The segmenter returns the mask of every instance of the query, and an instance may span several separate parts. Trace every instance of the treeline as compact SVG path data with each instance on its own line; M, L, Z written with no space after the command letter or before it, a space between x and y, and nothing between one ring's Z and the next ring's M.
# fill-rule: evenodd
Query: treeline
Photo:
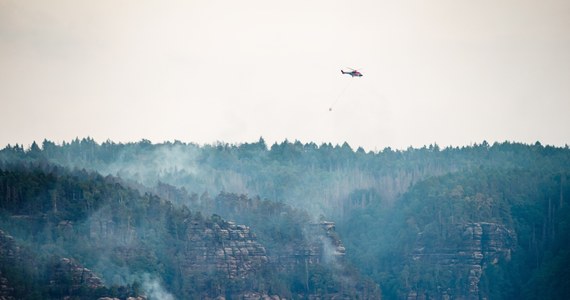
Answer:
M564 270L570 267L569 240L569 203L570 148L506 142L490 144L484 142L470 146L441 148L434 144L419 149L395 150L388 148L375 152L352 148L347 144L339 145L292 142L286 141L268 146L262 138L258 142L235 145L221 143L201 146L179 142L153 144L145 140L135 143L120 144L108 141L101 144L87 138L57 145L47 140L40 145L34 143L28 150L20 146L9 146L0 151L0 159L4 164L16 162L50 166L56 164L83 173L82 177L98 176L82 169L99 172L103 181L117 180L150 195L156 194L177 206L185 205L189 211L202 211L206 215L215 214L252 226L269 251L276 251L286 242L302 243L306 238L302 224L318 222L320 215L337 222L337 229L347 249L347 260L382 286L383 295L389 299L407 298L410 291L421 291L435 295L441 287L450 286L459 291L464 282L449 276L449 266L427 264L413 258L420 246L449 251L461 241L456 228L476 223L491 223L500 225L514 233L515 241L510 258L483 267L478 287L481 296L493 299L559 299L567 295L570 281ZM87 211L98 202L94 197L89 204L66 203L62 198L79 197L79 193L71 190L54 192L48 175L43 175L48 187L33 204L18 204L27 192L11 185L0 193L9 200L5 205L19 214L23 211L47 211L53 214L56 202L58 214L62 213L60 207ZM303 292L308 284L301 268L286 281L296 287L295 292ZM89 198L98 193L88 191ZM276 281L274 287L285 285ZM322 287L334 281L326 280Z
M403 151L386 148L378 152L367 152L361 148L354 150L346 143L340 145L293 142L285 141L268 146L262 138L257 142L235 145L222 143L201 146L177 141L155 144L147 140L124 144L107 141L100 144L89 138L83 138L57 145L46 139L39 145L34 142L28 150L20 146L8 146L0 151L0 159L5 161L42 159L71 168L94 170L102 174L118 176L124 179L130 179L151 186L161 182L184 188L191 193L201 194L206 191L214 193L221 191L252 195L277 201L282 201L304 209L315 215L323 214L339 219L352 208L344 201L355 189L372 190L385 202L392 203L416 183L429 177L481 167L502 168L558 167L567 168L570 164L568 149L542 145L538 142L533 145L506 142L490 145L485 142L465 147L449 147L442 149L436 145Z
M411 147L405 150L394 150L389 147L377 152L367 151L360 147L355 150L347 143L340 145L293 142L285 141L268 146L262 137L255 143L232 144L222 143L201 146L193 143L184 143L179 141L154 144L147 140L133 143L117 143L107 141L100 144L89 137L59 144L45 140L39 145L35 142L27 149L20 145L7 145L0 153L3 160L12 161L16 159L46 159L66 166L71 165L79 168L100 169L104 164L117 163L132 163L137 160L142 163L146 162L157 163L156 155L180 154L175 160L179 162L191 162L195 165L208 165L215 169L230 170L240 173L249 173L251 166L258 165L269 166L275 163L282 165L303 167L304 170L317 169L331 171L355 168L378 175L400 168L414 170L419 167L428 168L443 167L452 165L456 168L472 167L481 165L507 167L528 167L538 164L568 164L568 146L564 147L544 146L538 142L532 145L508 142L489 144L484 142L470 146L440 148L437 144L416 148ZM177 165L186 168L190 166Z

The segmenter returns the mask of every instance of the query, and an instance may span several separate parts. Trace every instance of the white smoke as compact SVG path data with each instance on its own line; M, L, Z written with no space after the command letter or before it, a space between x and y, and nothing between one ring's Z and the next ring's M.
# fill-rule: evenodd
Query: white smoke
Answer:
M340 254L330 238L321 235L320 239L322 246L323 251L322 256L323 262L329 266L338 267L338 259L340 255Z
M151 278L151 276L144 273L142 286L148 299L151 300L175 300L174 296L165 290L160 283L156 278Z
M98 171L104 174L115 175L137 181L144 184L152 186L163 176L170 173L176 173L181 172L191 176L198 176L200 170L197 164L197 160L200 152L196 145L172 145L158 144L145 151L139 152L131 147L126 147L121 150L118 159L109 164L104 164L100 166Z

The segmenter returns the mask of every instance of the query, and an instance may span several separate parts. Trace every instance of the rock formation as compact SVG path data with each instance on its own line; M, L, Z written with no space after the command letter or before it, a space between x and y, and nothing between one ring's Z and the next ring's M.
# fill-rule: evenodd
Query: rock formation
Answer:
M334 222L326 221L310 224L306 230L305 235L305 241L292 247L283 247L274 253L273 262L278 264L280 268L289 268L297 264L324 264L343 261L345 254L345 247L335 231L335 226Z
M75 293L81 289L85 288L93 290L104 287L103 281L90 270L82 266L72 259L66 258L62 258L50 268L52 272L50 280L50 287L54 289L68 290L71 294Z
M494 223L478 222L458 225L455 231L450 234L444 245L433 246L419 233L416 246L411 258L414 263L421 268L429 268L438 269L439 274L451 274L451 280L447 281L443 279L438 282L437 290L415 289L408 292L407 300L432 299L470 299L477 300L486 297L485 291L480 290L480 280L485 268L491 264L498 264L501 260L509 261L516 242L514 232L503 225Z
M196 221L190 221L187 226L187 233L185 249L182 256L181 266L185 273L189 274L195 270L213 270L217 272L221 272L227 279L243 278L259 269L262 265L267 263L268 259L265 248L257 242L256 238L251 232L249 227L244 225L237 225L232 222L225 222L221 221L210 226L206 226Z
M11 300L16 299L13 297L14 289L14 288L10 286L8 279L2 276L2 272L0 270L0 300Z

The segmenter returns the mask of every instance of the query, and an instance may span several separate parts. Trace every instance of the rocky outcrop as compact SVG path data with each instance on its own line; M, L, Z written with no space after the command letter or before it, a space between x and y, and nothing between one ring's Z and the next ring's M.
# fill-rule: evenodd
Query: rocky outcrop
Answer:
M0 230L0 300L7 300L18 299L33 294L49 299L62 299L81 298L92 299L94 295L101 295L109 291L105 286L102 279L92 271L71 258L58 258L54 256L45 260L39 259L33 250L19 245L15 238ZM22 278L31 282L36 283L35 290L27 290L28 286L22 284ZM15 281L9 274L18 274ZM143 296L132 300L145 300ZM10 284L19 281L19 286ZM5 275L2 270L9 270ZM120 289L125 287L117 287Z
M294 270L301 271L307 275L305 284L310 285L309 293L296 295L300 299L322 300L329 299L380 299L380 290L376 284L362 279L354 274L341 276L337 274L350 274L349 268L345 259L346 250L335 229L335 222L322 221L308 225L304 233L305 239L302 243L296 244L292 247L284 247L274 252L269 253L269 259L276 269L286 273ZM327 273L335 278L334 285L320 290L313 286L320 276ZM322 273L317 270L328 270ZM270 299L268 298L252 298L256 299Z
M277 265L281 269L290 269L299 264L323 264L334 263L344 261L346 250L342 242L335 231L335 223L328 221L321 221L321 222L309 224L305 231L305 239L302 243L294 245L294 247L284 247L276 250L270 254L271 262Z
M480 290L480 280L485 268L491 264L496 264L502 261L509 261L513 250L516 244L516 237L513 231L500 224L481 222L459 225L455 228L455 232L451 232L443 245L433 245L420 233L417 240L416 246L411 258L418 268L437 268L440 274L450 274L448 282L444 278L437 283L437 290L409 290L407 300L426 299L470 299L477 300L486 297L486 291Z
M278 300L285 299L275 295L274 296L270 296L266 294L254 293L247 293L243 295L242 294L242 299L245 300Z
M264 247L257 242L255 235L251 232L249 227L244 225L237 225L232 222L219 221L209 226L194 220L187 223L187 233L185 249L182 256L181 265L183 272L190 274L196 270L207 270L222 273L228 279L244 278L261 267L261 266L269 261Z
M14 288L10 286L8 279L2 276L2 272L0 270L0 300L11 300L15 299L13 296L14 292Z
M5 265L12 266L19 263L21 259L20 256L20 249L17 245L13 237L0 230L0 258L1 266L4 267ZM15 290L13 286L10 285L10 281L2 274L2 270L0 270L0 300L10 300L15 299L14 294Z
M72 259L66 258L62 258L50 268L53 272L50 280L50 288L55 289L68 290L72 294L77 293L80 289L85 288L93 290L100 288L105 288L102 280L90 270L82 266Z
M315 224L321 228L325 238L326 238L332 248L325 251L327 256L329 254L343 260L346 253L346 250L335 229L335 223L328 221L322 221L318 224ZM326 252L331 251L333 252Z
M4 261L17 263L20 258L20 247L16 243L13 237L5 233L4 231L0 230L0 259Z

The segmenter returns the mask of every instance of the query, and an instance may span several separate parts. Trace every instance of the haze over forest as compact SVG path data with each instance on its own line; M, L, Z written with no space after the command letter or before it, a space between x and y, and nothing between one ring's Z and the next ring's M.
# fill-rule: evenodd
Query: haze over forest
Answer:
M566 299L570 293L570 148L570 0L428 1L355 1L329 0L272 2L260 0L220 1L82 0L0 0L0 299L172 300L177 299L245 300L324 299L487 300L504 299Z
M377 154L343 145L285 142L267 145L261 137L256 143L200 145L177 142L154 144L147 140L125 144L108 141L100 144L87 137L58 145L48 140L25 149L20 146L9 146L0 151L0 279L4 284L0 294L17 299L100 299L104 297L162 299L316 299L446 299L562 299L568 292L568 278L570 230L568 226L570 152L569 148L507 142L441 149L438 145L401 151L387 148Z

